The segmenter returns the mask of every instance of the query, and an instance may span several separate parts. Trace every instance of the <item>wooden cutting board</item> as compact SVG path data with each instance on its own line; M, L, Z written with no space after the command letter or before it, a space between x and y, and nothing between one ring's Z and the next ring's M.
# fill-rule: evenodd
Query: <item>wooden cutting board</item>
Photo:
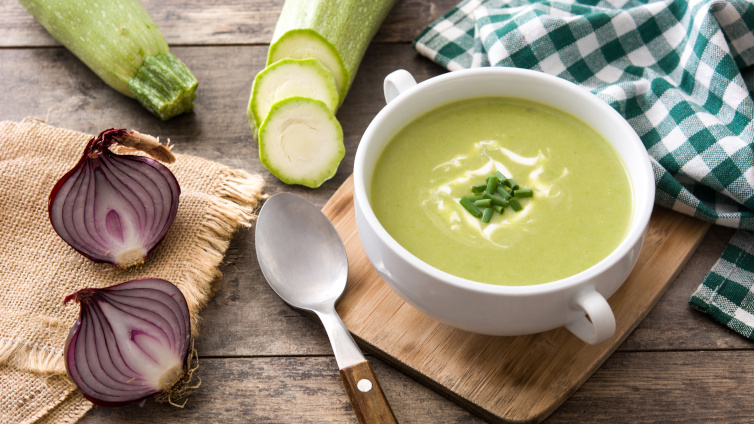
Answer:
M609 300L616 316L617 328L613 338L596 346L586 344L563 328L535 335L508 337L485 336L462 331L440 323L411 307L390 289L373 268L364 251L357 233L353 202L353 184L351 176L338 190L322 210L338 231L346 247L349 261L349 273L347 287L337 306L337 310L348 328L364 348L481 416L493 422L517 423L542 421L566 400L608 357L648 313L666 290L699 244L709 228L710 224L664 209L656 208L652 216L646 241L635 268L627 280Z

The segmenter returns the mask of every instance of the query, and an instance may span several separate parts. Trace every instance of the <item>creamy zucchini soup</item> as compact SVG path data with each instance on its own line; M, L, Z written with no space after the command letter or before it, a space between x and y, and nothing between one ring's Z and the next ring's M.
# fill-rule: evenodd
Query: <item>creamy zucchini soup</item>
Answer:
M621 159L611 146L592 129L568 114L541 104L511 98L482 98L453 103L430 112L404 127L388 144L378 159L371 183L370 201L378 220L397 242L423 261L450 274L480 282L503 285L528 285L549 282L576 274L596 264L617 247L627 233L632 216L632 198L629 179ZM532 190L518 197L519 208L500 200L512 195L514 185ZM514 180L487 190L488 177L501 176ZM494 213L481 214L492 196Z

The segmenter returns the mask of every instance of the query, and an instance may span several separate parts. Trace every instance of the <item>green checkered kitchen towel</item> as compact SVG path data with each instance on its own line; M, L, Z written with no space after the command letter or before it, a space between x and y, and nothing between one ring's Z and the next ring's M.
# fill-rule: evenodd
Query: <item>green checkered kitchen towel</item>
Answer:
M754 339L754 234L746 230L754 230L754 103L750 95L754 83L754 4L745 0L647 1L625 0L587 1L487 0L465 0L423 31L413 43L418 52L450 70L484 66L502 66L532 69L555 75L585 87L623 115L642 139L652 160L657 188L656 204L721 225L739 228L718 262L690 300L690 304L748 338Z

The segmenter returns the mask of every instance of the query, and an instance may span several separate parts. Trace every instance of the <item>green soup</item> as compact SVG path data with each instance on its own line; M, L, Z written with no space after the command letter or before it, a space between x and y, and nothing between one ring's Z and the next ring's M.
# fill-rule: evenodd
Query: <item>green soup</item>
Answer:
M617 247L626 235L632 216L632 198L629 178L621 159L611 146L593 130L572 116L541 104L511 98L483 98L453 103L432 111L404 127L387 145L379 158L372 178L370 198L375 214L388 233L407 250L430 265L457 276L485 283L504 285L528 285L549 282L576 274L596 264ZM497 170L522 186L534 189L534 197L521 200L523 209L517 213L507 207L502 215L494 214L490 223L483 223L458 204L461 197L471 195L471 186L480 184Z

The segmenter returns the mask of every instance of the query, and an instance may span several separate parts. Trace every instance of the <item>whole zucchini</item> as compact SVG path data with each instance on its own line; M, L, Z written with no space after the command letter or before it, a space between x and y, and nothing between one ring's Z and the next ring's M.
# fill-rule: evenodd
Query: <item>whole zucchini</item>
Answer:
M112 88L127 96L137 99L144 107L164 120L192 110L196 94L197 80L186 66L172 54L162 34L141 4L136 0L19 0L22 4L52 36L66 47Z

